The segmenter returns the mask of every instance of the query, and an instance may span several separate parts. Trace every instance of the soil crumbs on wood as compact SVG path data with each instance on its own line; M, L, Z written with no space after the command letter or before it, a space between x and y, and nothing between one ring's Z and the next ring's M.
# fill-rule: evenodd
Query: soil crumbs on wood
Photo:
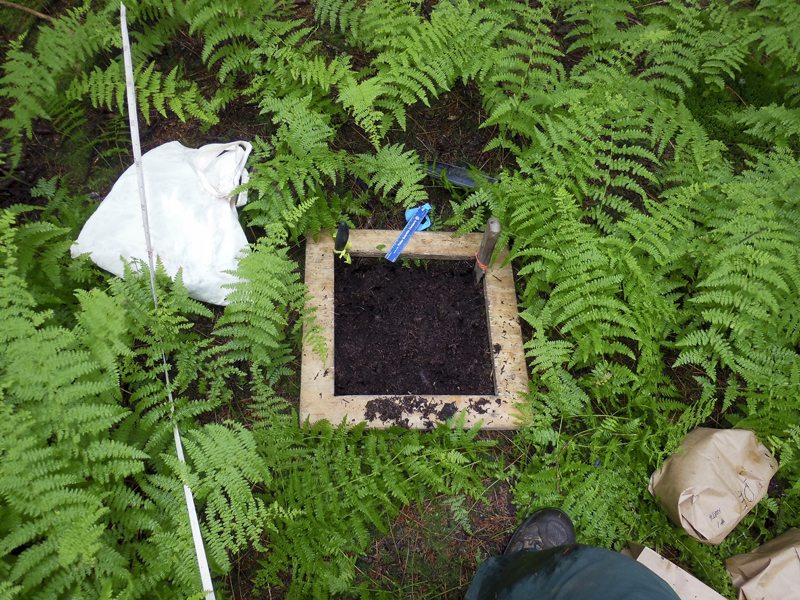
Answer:
M363 418L368 421L380 420L398 426L410 429L409 419L402 414L417 413L421 417L426 428L434 428L434 421L430 420L431 416L440 421L445 421L457 414L458 410L455 403L438 403L419 396L395 396L391 397L378 397L366 403L366 410Z
M430 261L418 264L400 259L396 264L380 259L354 258L351 266L337 259L335 269L334 351L336 364L335 395L361 394L416 395L426 394L493 395L494 388L483 290L473 285L472 264L467 261Z

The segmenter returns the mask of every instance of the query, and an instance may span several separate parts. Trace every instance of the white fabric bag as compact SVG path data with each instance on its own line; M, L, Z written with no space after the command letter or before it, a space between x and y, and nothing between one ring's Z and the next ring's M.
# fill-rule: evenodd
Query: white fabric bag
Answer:
M176 141L160 145L142 156L151 240L155 259L160 259L171 278L182 268L183 281L191 297L206 302L221 305L227 304L226 295L232 291L221 285L237 282L239 278L224 272L237 269L239 260L248 243L238 219L236 207L246 205L247 195L245 191L233 198L233 190L250 179L244 166L253 148L249 143L241 141L224 144L210 144L197 149L187 148ZM132 165L117 181L109 194L86 223L71 250L73 258L89 252L92 262L118 276L124 276L124 264L121 257L129 261L135 258L147 263L147 252L135 169Z

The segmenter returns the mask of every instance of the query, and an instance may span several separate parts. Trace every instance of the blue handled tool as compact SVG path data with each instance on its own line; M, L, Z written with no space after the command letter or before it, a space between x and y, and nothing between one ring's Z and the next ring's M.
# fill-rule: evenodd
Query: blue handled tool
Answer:
M384 257L394 263L410 239L414 232L416 232L422 222L432 207L427 203L418 208L388 252Z
M421 223L418 227L416 231L423 231L431 226L431 221L430 216L427 216ZM411 220L418 209L419 208L412 208L405 211L405 217L407 222Z

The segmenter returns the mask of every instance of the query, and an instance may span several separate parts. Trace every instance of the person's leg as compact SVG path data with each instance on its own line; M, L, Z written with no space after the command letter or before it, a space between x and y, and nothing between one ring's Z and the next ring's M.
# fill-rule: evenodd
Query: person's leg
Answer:
M522 551L489 559L481 565L464 600L679 600L670 586L651 571L636 561L619 553L600 548L573 544L540 551Z
M464 600L481 600L497 597L497 592L503 588L505 583L514 583L511 577L512 573L525 575L525 569L532 573L544 572L550 566L555 564L554 555L571 545L539 551L522 551L490 557L480 565Z
M666 583L648 569L630 558L609 550L575 544L574 528L568 516L558 509L544 509L531 516L517 529L503 556L492 557L482 563L466 595L465 600L677 600L678 596Z
M529 517L517 528L508 544L503 556L489 558L481 564L466 595L465 600L475 600L489 597L489 591L498 588L504 581L508 581L509 569L521 554L530 554L530 559L519 563L527 565L531 561L529 568L538 571L547 567L553 556L551 549L565 545L574 544L576 540L574 527L568 515L559 509L547 508L538 511Z

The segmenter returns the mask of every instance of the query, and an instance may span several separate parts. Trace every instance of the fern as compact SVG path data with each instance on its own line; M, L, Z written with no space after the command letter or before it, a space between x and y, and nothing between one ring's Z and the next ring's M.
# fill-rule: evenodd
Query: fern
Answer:
M228 359L187 333L189 323L176 312L204 312L186 296L179 277L174 286L162 272L157 280L163 286L161 311L154 315L146 277L112 281L109 294L98 289L79 293L73 330L48 323L53 313L38 308L17 265L21 264L10 213L5 212L2 221L2 286L0 306L7 324L0 364L0 389L3 395L3 462L0 471L0 499L7 517L0 529L0 571L13 586L15 597L36 598L70 597L76 594L100 596L102 590L127 590L134 598L197 591L198 583L181 484L173 471L202 490L206 477L224 490L236 490L243 507L260 477L252 470L257 461L252 443L248 447L246 432L234 429L234 441L220 429L208 428L188 454L197 460L203 475L198 477L177 466L172 447L170 411L165 402L166 391L159 376L162 348L173 362L172 387L178 397L174 419L191 429L192 417L215 406L229 395L224 378L233 372ZM217 568L228 568L227 552L260 536L258 520L239 529L233 526L243 520L239 513L222 510L218 499L209 497L207 516ZM203 461L202 448L216 444L222 449L238 443L237 465L221 474ZM185 395L188 385L199 381L208 391L205 399L189 400ZM251 505L264 512L251 498Z
M222 571L226 572L232 568L227 553L229 548L252 546L262 551L260 540L264 527L273 517L274 511L252 493L253 485L271 484L271 476L265 464L258 459L256 440L251 433L238 424L228 422L227 426L211 425L190 433L185 442L187 454L191 457L196 470L196 485L192 486L196 500L205 504L205 518L209 525L209 531L205 539L211 558Z
M488 207L490 216L498 216L500 211L494 196L490 191L484 188L475 191L467 195L466 199L462 202L450 201L453 212L453 216L444 223L448 226L457 227L455 232L456 236L485 228L488 217L485 211Z
M0 125L12 143L11 154L14 164L19 160L23 135L32 136L32 120L36 118L50 119L50 115L45 109L62 84L70 87L69 98L78 98L88 94L97 104L114 99L119 106L124 93L124 85L118 62L113 61L110 67L105 70L95 69L90 77L85 75L84 66L91 67L102 50L113 50L115 55L121 47L117 31L118 6L110 6L98 12L92 11L88 4L80 8L68 10L37 38L33 55L22 50L23 38L13 43L8 53L0 96L10 103L11 117L1 120ZM138 42L133 48L134 59L138 65L146 63L162 40L175 34L181 11L175 11L173 5L165 5L172 18L165 17L163 2L132 7L129 17L134 24L138 18L158 15L158 23L141 34L131 33ZM145 111L151 95L159 107L171 93L175 107L194 116L210 118L212 114L192 86L179 97L171 86L179 86L179 82L167 80L165 92L159 85L160 77L150 73L146 82L148 91L142 98Z
M521 171L537 178L558 178L566 180L567 189L591 209L590 214L598 226L607 233L612 230L613 223L631 212L632 207L653 196L661 185L657 165L671 138L678 133L686 120L686 113L652 90L650 85L613 68L598 67L589 74L572 77L578 84L571 89L553 92L548 111L537 111L533 105L520 104L517 111L498 111L492 114L485 126L501 125L506 133L491 142L488 148L509 147L516 155ZM679 150L692 153L703 141L684 137L690 148ZM511 140L512 136L520 136L525 145Z
M391 82L404 104L412 104L418 99L428 106L430 96L435 97L442 91L449 90L458 76L465 82L485 71L491 51L491 47L506 21L500 13L489 10L474 10L469 4L465 3L440 3L432 13L429 22L417 22L414 28L409 27L405 37L388 36L388 22L384 22L375 32L371 48L383 50L373 64L377 70L376 80ZM380 9L382 3L375 3L370 8ZM391 24L393 30L397 24Z
M567 74L562 65L563 53L550 36L550 29L547 24L550 16L548 10L534 9L515 3L510 8L516 20L515 27L507 27L502 32L502 37L496 41L492 67L486 74L482 88L485 95L485 105L495 119L512 111L519 119L536 112L536 108L551 105L550 95L559 90Z
M768 106L757 108L749 108L733 118L735 122L747 126L747 133L780 147L785 147L791 143L797 141L798 131L800 131L800 108L788 108L774 103Z
M322 0L314 2L315 19L321 23L328 23L331 29L338 29L344 32L350 32L352 37L358 38L358 31L362 13L356 8L357 4L356 0Z
M725 86L724 77L733 78L760 37L757 28L751 25L751 15L734 4L714 3L702 8L675 1L637 6L624 0L603 3L597 7L587 2L577 2L567 11L568 19L577 25L569 35L574 41L568 52L586 48L591 53L578 65L578 70L591 69L602 63L624 64L630 72L651 83L654 87L682 99L685 91L693 86L692 76L702 74L705 82L721 88ZM644 24L638 22L634 17L638 8L644 8L640 17Z
M374 155L363 154L358 156L358 160L351 166L351 170L367 182L372 187L385 198L397 185L394 202L408 208L427 202L428 198L423 186L418 183L426 176L413 150L404 152L400 145L390 145L382 148Z
M758 50L769 57L771 67L779 72L790 86L789 90L786 94L786 99L795 107L800 100L800 75L797 70L800 65L798 58L798 41L796 35L797 27L800 22L800 11L797 6L772 0L762 0L751 14L750 17L760 31Z
M798 164L784 153L770 156L760 156L738 183L725 185L709 199L707 219L712 228L697 245L697 251L707 258L707 266L698 273L698 287L690 301L699 307L696 316L677 344L683 348L679 362L705 363L711 368L717 365L730 369L747 383L739 390L752 398L777 398L792 389L790 374L798 357L795 350L799 320L795 301L800 276L795 252L797 219L794 180ZM777 408L786 424L793 423L798 416Z
M554 215L561 218L553 233L561 245L568 239L570 248L559 251L552 273L556 276L548 282L551 286L547 303L543 307L534 301L530 310L546 310L549 320L560 330L562 336L572 332L577 344L572 364L582 364L603 353L614 353L631 354L626 346L611 339L624 338L636 339L632 322L626 314L628 309L618 296L622 277L611 272L609 259L602 248L602 243L592 234L590 229L577 223L574 218L576 210L573 199L562 190L555 199ZM518 243L515 247L514 256L532 256L539 253ZM523 295L523 302L531 302L537 288L530 286ZM534 263L519 271L525 275L535 268L541 272L543 265Z
M286 257L287 249L278 247L278 238L262 238L252 252L240 261L239 274L245 281L235 284L234 290L229 296L230 303L224 315L217 323L216 335L230 338L220 349L234 360L244 360L251 361L255 387L263 393L276 383L280 377L291 372L286 366L293 358L283 341L301 325L296 321L290 329L288 320L289 312L301 312L307 291L294 270L295 264Z
M258 191L259 197L245 209L246 214L252 215L251 224L269 228L277 228L290 231L295 235L305 233L297 227L314 203L314 195L319 186L331 180L336 181L347 166L348 161L342 152L332 152L328 145L335 132L318 114L308 109L312 97L308 96L301 101L293 100L264 100L263 104L271 107L276 113L275 120L281 124L271 142L256 139L254 157L257 162L250 186Z
M293 574L289 597L327 598L331 592L343 592L349 589L355 574L353 555L364 552L369 542L368 525L385 532L385 517L397 514L399 504L407 504L426 488L434 492L479 494L484 490L480 478L468 466L488 443L474 441L479 429L465 430L451 430L441 425L433 439L424 441L419 432L408 432L401 436L377 431L366 433L363 424L351 429L322 422L308 428L289 430L272 426L258 429L258 433L266 460L275 466L274 478L284 483L270 497L287 512L274 522L274 529L269 538L269 558L256 578L256 585L277 584L280 571L292 564ZM307 535L308 531L325 531L325 535Z
M3 120L0 125L13 135L24 130L31 137L31 120L36 117L47 117L44 107L49 97L55 95L57 80L68 68L80 63L98 51L105 39L107 22L104 15L89 11L87 6L79 9L68 10L64 16L54 22L47 35L40 36L36 42L36 58L22 50L24 37L12 43L5 66L6 75L0 81L2 85L1 97L10 99L13 118Z
M167 105L182 121L191 116L211 124L217 123L216 113L219 106L205 100L201 95L196 84L190 84L182 79L178 79L179 67L174 67L166 77L155 71L155 63L151 62L147 67L138 66L135 70L134 77L137 94L137 105L142 112L146 122L150 123L150 107L155 108L162 116L167 117L166 109ZM73 100L80 100L88 95L94 107L105 107L111 110L124 111L125 91L125 79L121 61L115 61L104 71L97 67L88 75L82 73L80 79L73 80L66 98Z
M339 100L344 108L349 110L356 122L367 134L371 142L376 148L380 148L380 141L385 135L391 124L386 114L377 109L376 105L379 103L379 99L385 97L391 89L377 79L369 79L361 82L351 80L347 86L342 89L339 96ZM399 104L390 104L395 110L399 110Z

